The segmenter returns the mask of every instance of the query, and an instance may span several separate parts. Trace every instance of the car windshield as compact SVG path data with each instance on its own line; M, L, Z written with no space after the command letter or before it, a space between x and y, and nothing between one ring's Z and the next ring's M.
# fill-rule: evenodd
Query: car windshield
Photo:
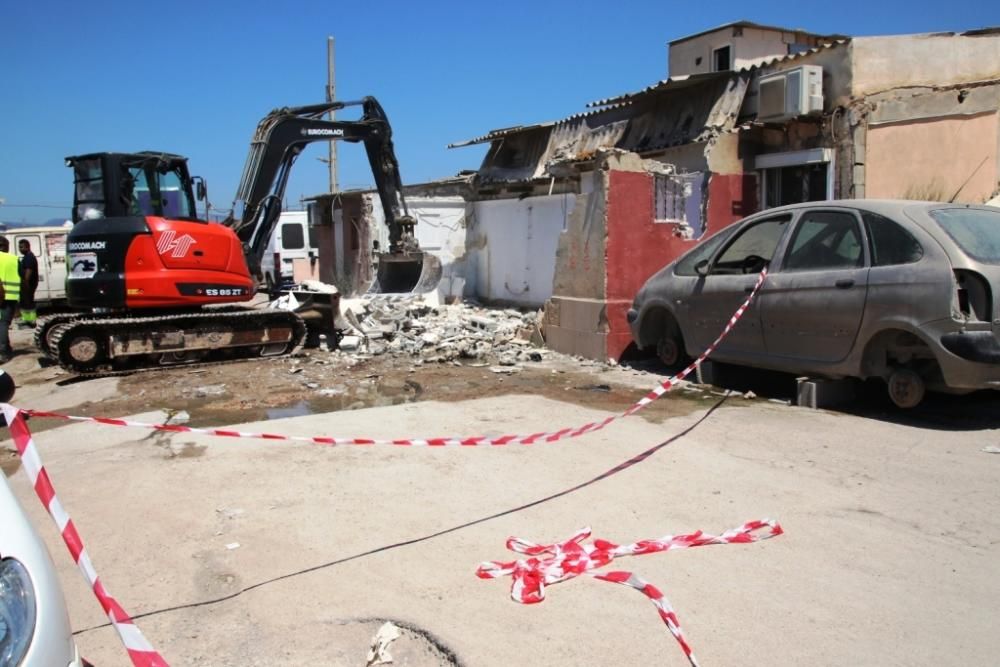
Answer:
M930 215L967 255L977 260L991 264L1000 264L1000 210L992 211L979 209L947 208L930 211Z

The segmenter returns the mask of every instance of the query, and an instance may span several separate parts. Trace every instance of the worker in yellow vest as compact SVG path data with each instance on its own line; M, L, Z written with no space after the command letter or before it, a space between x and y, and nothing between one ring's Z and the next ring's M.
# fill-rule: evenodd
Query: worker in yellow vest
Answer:
M10 360L13 352L10 342L9 330L17 308L20 296L20 282L17 257L9 252L10 248L9 240L5 236L0 236L0 363L5 363Z

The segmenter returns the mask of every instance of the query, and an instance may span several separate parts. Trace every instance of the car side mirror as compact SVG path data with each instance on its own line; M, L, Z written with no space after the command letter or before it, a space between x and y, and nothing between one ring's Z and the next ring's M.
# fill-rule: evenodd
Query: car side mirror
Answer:
M695 264L694 270L698 275L703 277L708 275L709 269L709 260L704 259Z

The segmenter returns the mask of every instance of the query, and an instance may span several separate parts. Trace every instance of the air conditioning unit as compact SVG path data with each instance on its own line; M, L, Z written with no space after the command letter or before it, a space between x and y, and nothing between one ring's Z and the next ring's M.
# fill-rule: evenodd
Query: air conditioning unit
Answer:
M821 113L823 109L822 66L805 65L791 69L762 76L759 81L758 112L757 119L761 121L780 121L807 115Z

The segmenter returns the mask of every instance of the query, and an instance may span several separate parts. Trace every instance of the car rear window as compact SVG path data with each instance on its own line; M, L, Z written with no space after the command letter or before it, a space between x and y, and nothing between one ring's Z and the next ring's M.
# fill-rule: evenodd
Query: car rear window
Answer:
M898 223L881 215L866 211L861 212L867 229L873 257L872 266L885 266L912 263L920 260L923 256L924 252L923 248L914 236Z
M977 260L991 264L1000 264L1000 211L992 211L979 209L947 208L930 211L930 215L967 255Z

